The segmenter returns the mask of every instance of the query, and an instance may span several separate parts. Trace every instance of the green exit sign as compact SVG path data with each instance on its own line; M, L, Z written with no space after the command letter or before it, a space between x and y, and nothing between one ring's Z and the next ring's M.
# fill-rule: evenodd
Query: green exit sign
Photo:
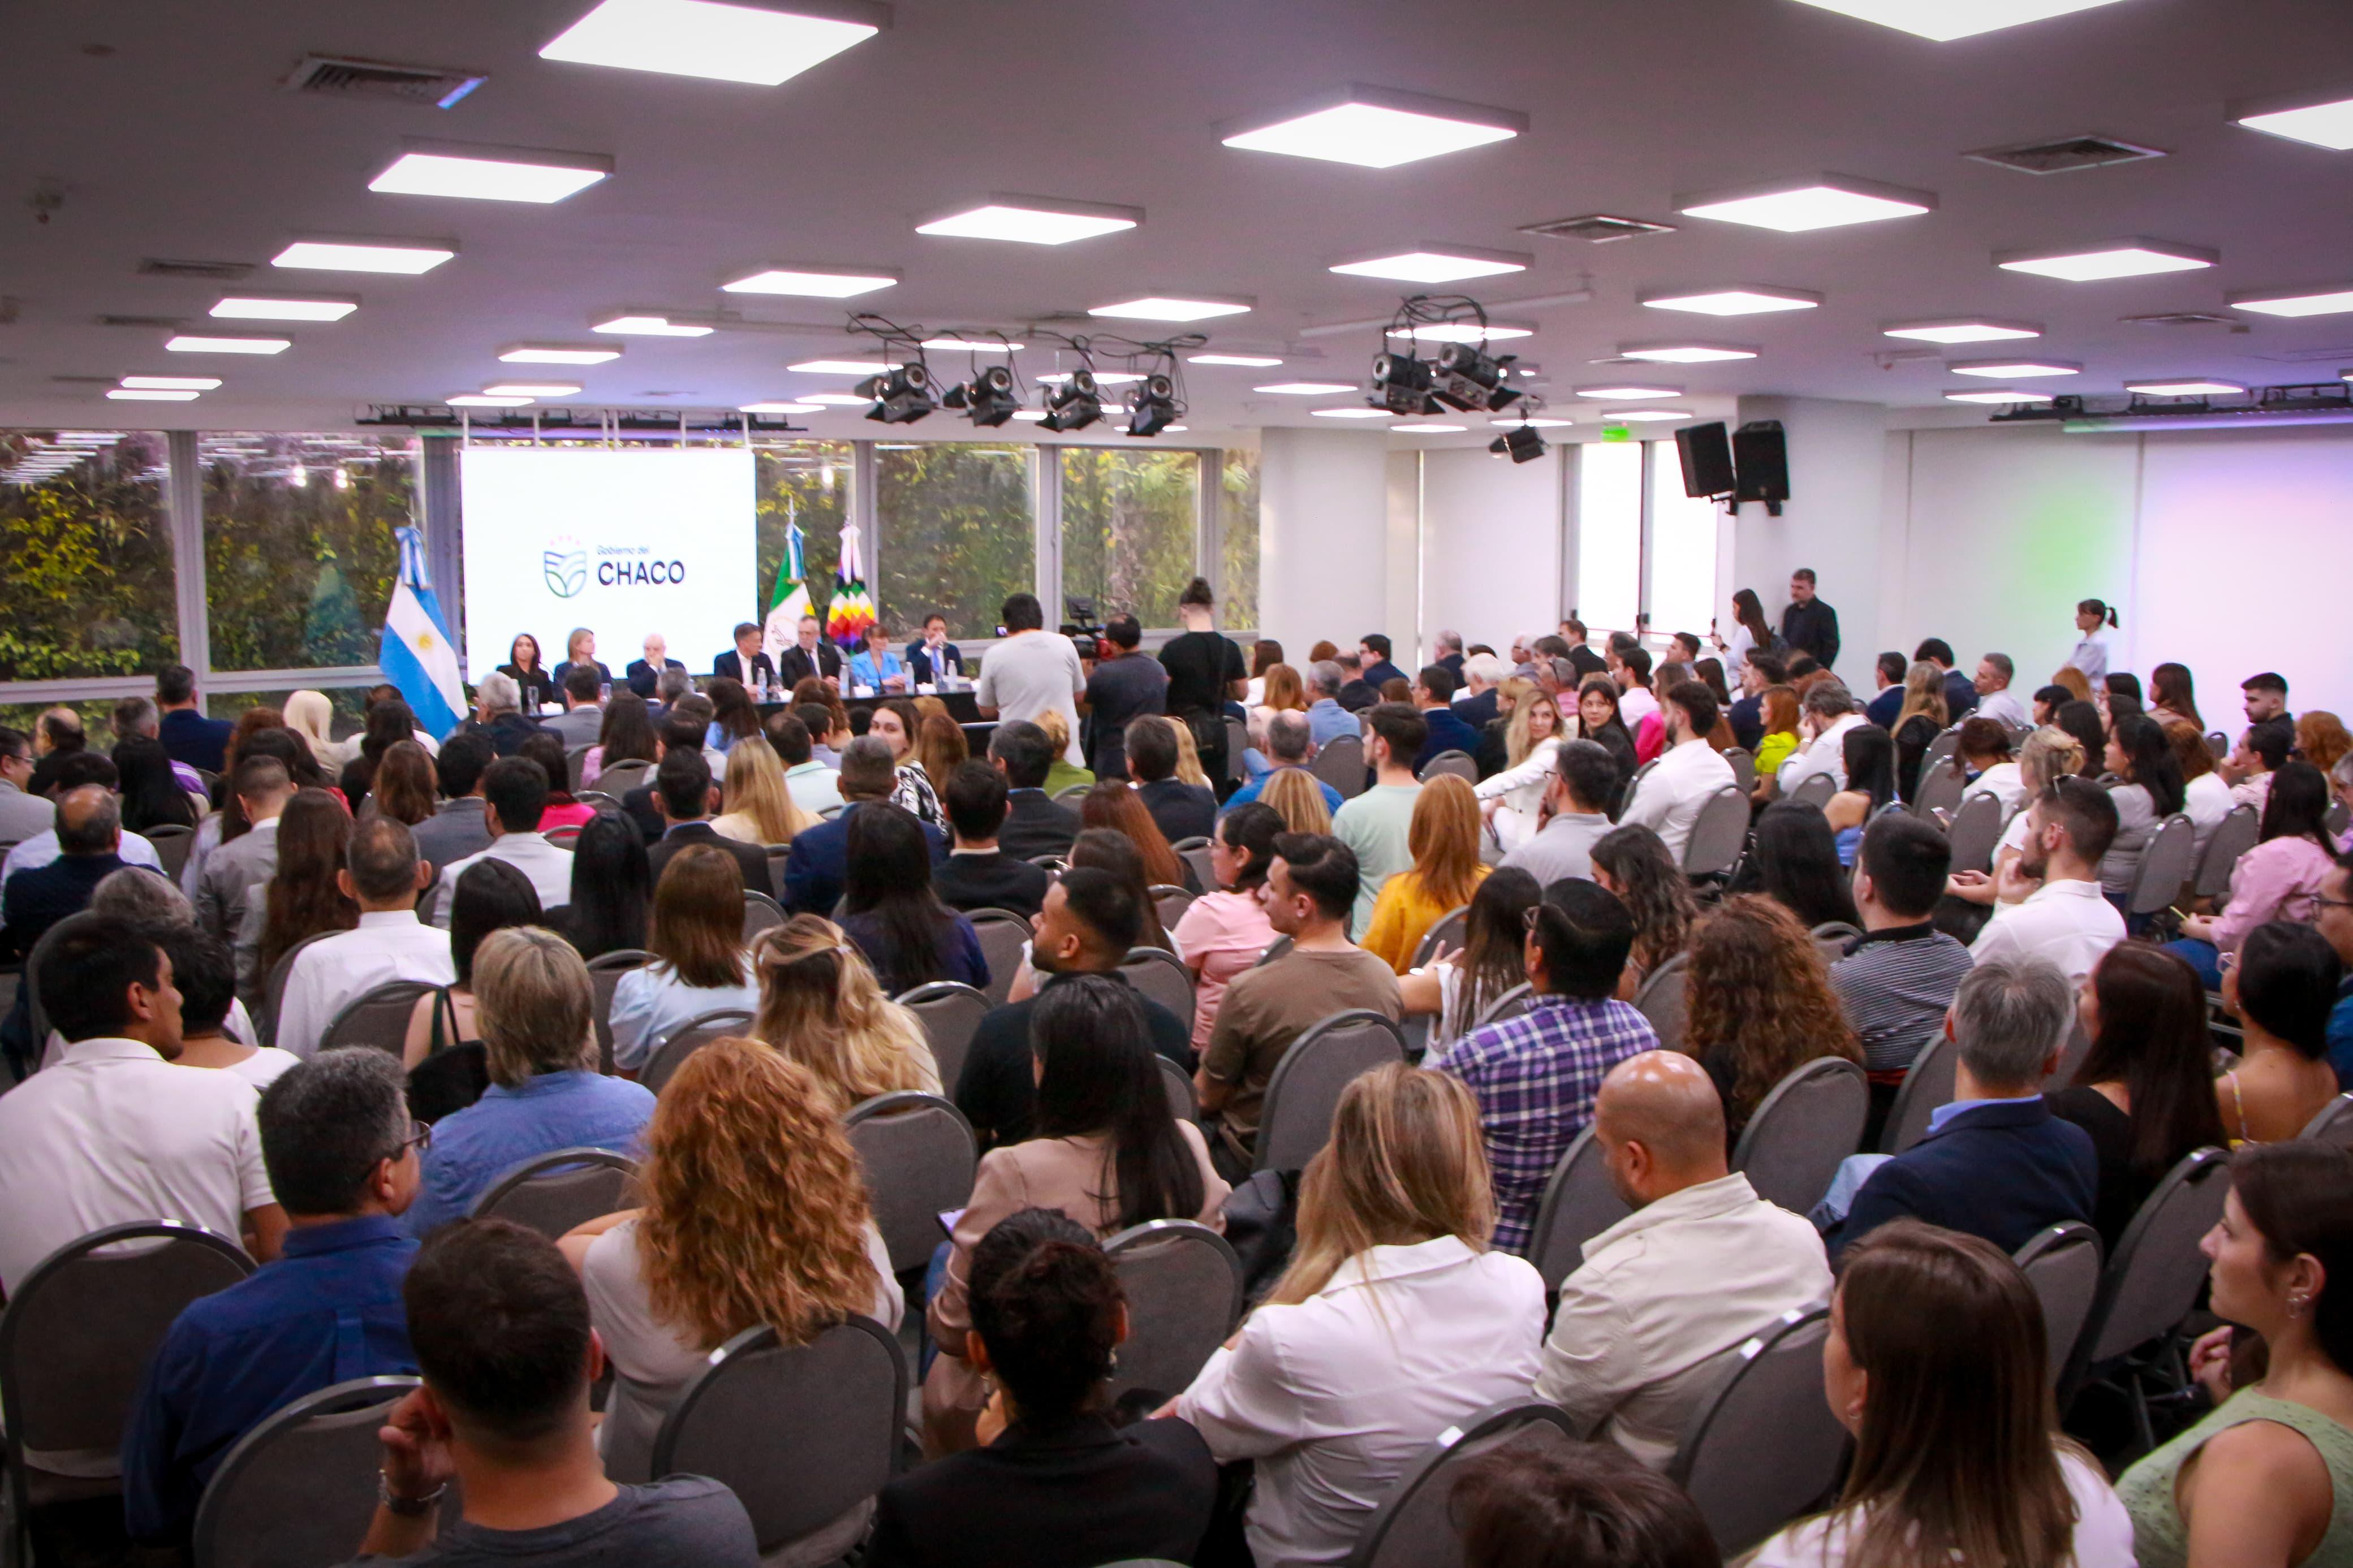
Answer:
M1630 426L1623 425L1604 425L1601 433L1601 440L1605 443L1622 443L1631 441L1634 436Z

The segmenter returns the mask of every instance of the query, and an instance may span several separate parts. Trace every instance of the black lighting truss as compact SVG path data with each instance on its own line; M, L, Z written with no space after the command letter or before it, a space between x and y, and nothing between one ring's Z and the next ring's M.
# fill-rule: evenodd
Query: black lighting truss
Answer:
M1416 295L1404 297L1384 329L1374 361L1369 405L1398 415L1425 416L1449 410L1496 414L1515 411L1527 416L1542 405L1542 400L1510 383L1518 356L1490 354L1487 311L1479 301L1466 295ZM1476 325L1477 342L1442 342L1437 353L1425 358L1419 351L1419 328Z
M437 433L462 433L488 437L529 437L550 442L602 442L617 440L640 443L808 434L807 426L793 425L783 416L750 415L723 409L670 410L562 406L496 409L454 408L445 404L375 404L355 416L354 424L363 427L396 427Z
M1991 416L1993 423L2063 423L2090 420L2242 419L2249 424L2316 413L2353 416L2353 385L2340 380L2316 384L2298 384L2251 388L2247 393L2173 396L2134 392L2116 398L2064 394L2043 403L2012 405Z

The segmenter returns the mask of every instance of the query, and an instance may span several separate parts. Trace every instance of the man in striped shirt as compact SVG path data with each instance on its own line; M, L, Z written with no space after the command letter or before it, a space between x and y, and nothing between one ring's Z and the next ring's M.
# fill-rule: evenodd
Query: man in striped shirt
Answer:
M1968 948L1934 926L1930 918L1944 889L1951 858L1947 839L1935 826L1904 813L1888 813L1870 824L1857 858L1854 895L1867 931L1831 970L1831 982L1861 1043L1872 1088L1874 1129L1883 1119L1914 1059L1936 1033L1972 961Z

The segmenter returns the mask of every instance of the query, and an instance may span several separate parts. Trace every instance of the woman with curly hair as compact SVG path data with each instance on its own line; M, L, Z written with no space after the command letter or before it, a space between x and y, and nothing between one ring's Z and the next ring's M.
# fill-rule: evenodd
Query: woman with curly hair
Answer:
M622 1482L649 1481L654 1438L669 1409L713 1350L746 1329L766 1325L786 1344L799 1344L847 1317L864 1314L896 1330L904 1302L868 1205L865 1181L829 1095L808 1070L752 1039L731 1037L712 1041L687 1057L659 1099L643 1137L644 1157L636 1184L643 1205L589 1221L563 1237L558 1245L583 1277L593 1321L617 1376L597 1438L608 1477Z
M942 1093L940 1076L921 1024L910 1011L885 997L869 963L838 926L818 916L803 914L765 932L754 942L751 956L760 996L752 1033L782 1056L805 1067L834 1099L838 1113L883 1093L909 1090Z
M1860 1063L1861 1048L1830 982L1825 963L1806 926L1786 906L1765 895L1735 895L1698 922L1692 931L1688 990L1689 1017L1684 1048L1704 1066L1725 1102L1728 1142L1735 1141L1763 1099L1789 1073L1818 1057L1831 1056Z
M1615 828L1594 844L1590 852L1595 882L1624 901L1635 919L1636 936L1618 995L1630 1000L1645 977L1685 950L1698 909L1687 879L1656 834L1647 827L1630 826Z

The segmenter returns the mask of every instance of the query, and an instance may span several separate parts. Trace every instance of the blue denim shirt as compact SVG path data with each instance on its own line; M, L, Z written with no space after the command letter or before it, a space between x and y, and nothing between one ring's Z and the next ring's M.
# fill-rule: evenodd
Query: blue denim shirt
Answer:
M2348 978L2343 984L2329 1018L2325 1036L2328 1060L2337 1072L2340 1091L2353 1091L2353 978Z
M517 1087L491 1084L479 1102L437 1123L425 1158L420 1194L404 1218L409 1234L420 1237L443 1224L464 1217L475 1199L505 1171L540 1154L579 1146L632 1152L656 1103L652 1093L638 1084L586 1071L568 1070L539 1075Z
M1357 715L1343 708L1333 698L1322 698L1311 704L1307 711L1313 742L1319 748L1342 736L1360 736L1361 721Z

